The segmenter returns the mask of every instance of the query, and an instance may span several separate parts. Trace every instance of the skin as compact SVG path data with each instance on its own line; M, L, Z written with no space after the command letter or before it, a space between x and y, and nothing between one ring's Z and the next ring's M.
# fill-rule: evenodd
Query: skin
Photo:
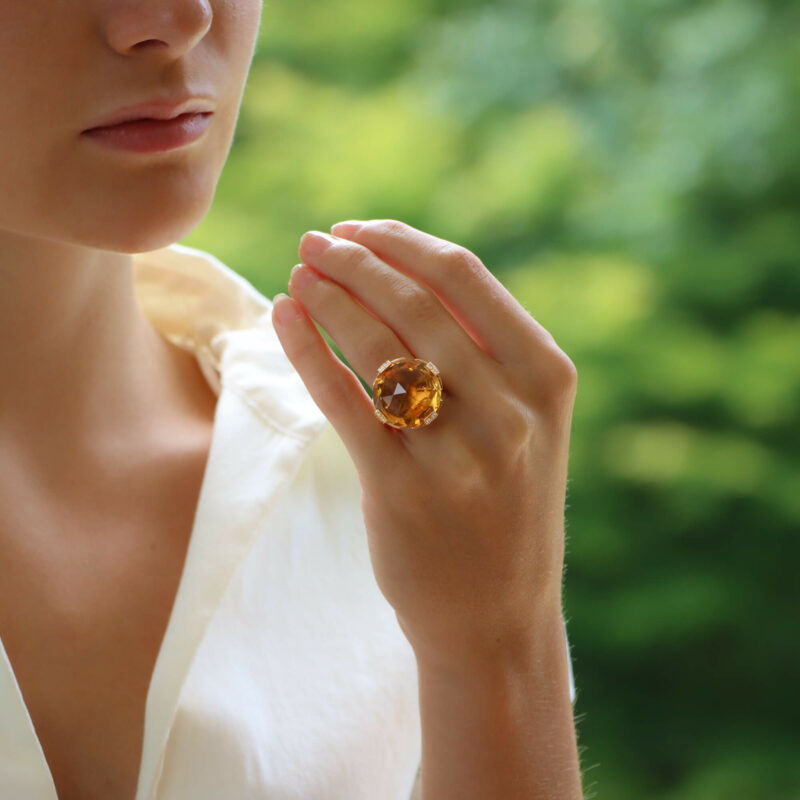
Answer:
M375 578L417 656L422 732L422 797L579 799L581 782L561 616L566 484L571 420L577 388L577 369L548 331L529 314L472 251L398 221L381 219L335 224L330 233L308 232L300 242L301 263L292 271L288 296L276 297L272 316L280 341L314 399L339 433L359 474L370 555ZM354 372L337 358L313 323L324 327L360 378L371 386L383 361L400 357L429 359L439 370L444 389L437 419L414 431L390 427L376 419L374 403Z
M134 297L131 253L157 249L185 236L204 218L229 150L260 20L257 0L0 0L0 74L15 76L0 85L0 149L13 157L0 159L0 371L0 632L62 800L135 796L146 690L178 583L208 444L213 400L193 358L162 340L143 316ZM364 486L362 503L376 579L418 657L423 735L422 785L424 797L577 797L580 783L560 620L564 506L569 429L577 378L573 363L471 252L398 222L377 220L346 230L324 254L301 242L300 256L322 279L302 288L296 272L289 288L300 300L276 300L273 320L286 353L349 450ZM101 150L79 136L96 117L178 85L217 96L213 125L197 144L171 154L145 157ZM439 417L429 428L407 433L382 426L355 375L333 356L309 317L325 327L364 380L371 381L384 359L419 352L440 367L447 395Z
M339 433L359 473L363 490L362 502L375 577L416 651L443 665L470 658L491 659L500 651L528 643L527 630L537 622L531 609L560 607L564 552L564 512L570 425L577 385L577 368L548 332L517 301L473 252L395 220L373 220L331 228L336 235L310 231L302 238L299 251L304 263L293 270L288 287L292 297L276 297L273 318L281 343L318 404ZM321 324L362 378L371 385L383 361L400 357L430 359L439 369L445 392L437 419L417 430L395 429L376 420L373 402L352 371L334 355L311 321ZM381 465L392 464L390 481Z
M135 299L132 254L163 247L189 234L207 214L232 141L260 22L261 0L0 0L0 74L15 77L0 84L0 323L0 591L0 634L47 758L60 800L102 797L133 798L137 781L146 691L179 580L210 441L216 400L192 354L162 339L143 314ZM213 96L217 107L204 137L187 147L154 156L105 150L81 137L81 131L116 109L182 90Z

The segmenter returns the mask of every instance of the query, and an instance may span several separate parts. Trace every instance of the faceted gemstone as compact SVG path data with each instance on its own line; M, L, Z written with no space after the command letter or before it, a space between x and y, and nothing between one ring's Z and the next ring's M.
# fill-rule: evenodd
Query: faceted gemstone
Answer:
M418 428L429 424L437 417L442 397L442 383L438 370L433 364L422 359L397 358L382 364L373 385L373 400L376 416L388 425L397 428Z

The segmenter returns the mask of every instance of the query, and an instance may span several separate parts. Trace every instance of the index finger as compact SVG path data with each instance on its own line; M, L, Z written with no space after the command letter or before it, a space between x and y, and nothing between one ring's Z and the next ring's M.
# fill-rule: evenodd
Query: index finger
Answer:
M551 354L554 343L552 335L531 316L473 252L457 244L424 232L398 220L381 219L365 221L353 220L333 225L330 230L334 235L354 241L368 248L388 264L429 286L447 309L478 345L498 362L511 366L529 365L539 349L546 348Z

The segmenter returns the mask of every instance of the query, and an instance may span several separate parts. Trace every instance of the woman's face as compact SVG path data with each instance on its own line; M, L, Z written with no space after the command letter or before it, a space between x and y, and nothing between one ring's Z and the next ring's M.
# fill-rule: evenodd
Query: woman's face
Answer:
M5 232L125 253L144 252L178 241L197 226L210 208L216 185L230 149L260 22L262 0L0 0L0 239ZM122 107L147 102L157 97L192 94L210 97L215 108L205 135L190 145L152 156L104 148L80 134L93 124Z

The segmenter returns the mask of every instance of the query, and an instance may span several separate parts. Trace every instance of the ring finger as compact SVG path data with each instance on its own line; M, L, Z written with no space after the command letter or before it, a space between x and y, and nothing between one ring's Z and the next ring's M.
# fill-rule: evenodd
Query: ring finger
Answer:
M309 316L326 330L353 368L371 388L378 369L385 361L400 357L415 358L392 329L378 319L349 291L310 266L302 264L296 266L290 275L289 294L307 310ZM463 447L471 448L473 444L467 444L470 437L464 436L463 431L473 428L463 405L449 389L448 373L437 361L433 361L441 373L443 388L442 404L448 406L445 412L446 428L438 428L435 421L425 439L438 438L444 430L455 428L461 432L459 449Z

